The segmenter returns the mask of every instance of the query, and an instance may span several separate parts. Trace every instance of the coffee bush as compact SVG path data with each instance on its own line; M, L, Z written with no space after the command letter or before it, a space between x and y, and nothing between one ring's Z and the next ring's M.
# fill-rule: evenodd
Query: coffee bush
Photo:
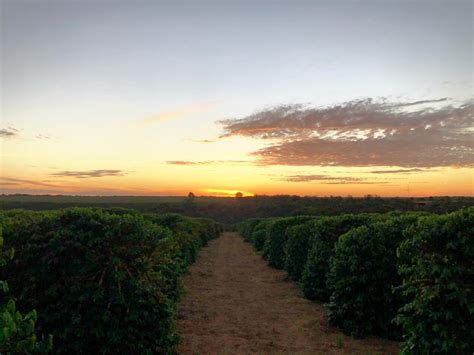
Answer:
M402 353L409 354L415 353L426 354L472 354L474 347L474 207L449 214L421 218L417 224L407 230L407 237L400 247L398 252L401 264L399 270L403 280L401 290L408 301L401 309L396 321L403 328L403 338Z
M288 237L285 246L285 270L287 271L290 278L296 281L300 280L307 260L309 240L314 231L314 220L311 220L306 223L290 227L287 231Z
M329 312L328 316L330 324L338 326L353 335L360 337L371 334L394 339L399 339L401 334L393 319L405 301L399 292L394 292L394 288L401 286L401 278L398 273L398 259L396 253L397 248L404 239L403 230L417 221L417 214L408 214L352 229L340 237L336 243L334 255L331 259L331 266L327 281L327 287L330 293Z
M208 222L177 217L155 218L146 218L139 214L88 208L74 208L59 211L11 216L4 229L6 247L16 249L15 259L2 270L0 279L11 280L11 289L20 308L38 310L38 330L45 334L53 333L55 352L81 354L141 353L146 354L172 352L178 340L174 327L176 302L179 296L179 278L199 246L214 236L216 231L203 232Z
M346 215L330 217L324 217L315 222L314 226L314 230L309 241L309 249L307 259L302 276L302 285L305 296L309 299L327 302L329 299L329 292L326 286L327 277L330 267L330 259L334 254L334 246L340 236L353 228L369 223L374 216L366 214L361 214L357 215Z
M315 217L303 216L298 216L296 217L279 218L272 221L267 228L267 234L264 246L264 256L268 260L268 264L273 267L279 269L283 269L285 265L285 251L284 249L287 238L287 229L292 226L304 223Z

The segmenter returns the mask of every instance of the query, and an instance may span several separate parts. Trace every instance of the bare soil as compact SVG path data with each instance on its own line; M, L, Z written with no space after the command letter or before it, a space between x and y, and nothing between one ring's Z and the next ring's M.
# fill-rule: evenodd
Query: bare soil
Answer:
M210 242L200 253L198 259L184 279L186 293L179 305L177 328L182 337L182 341L178 349L179 354L236 354L249 353L272 354L316 354L339 353L364 354L398 354L398 343L376 338L356 339L345 335L337 329L327 325L324 306L303 298L301 291L294 282L288 280L285 271L271 269L258 253L236 233L224 233L221 237Z

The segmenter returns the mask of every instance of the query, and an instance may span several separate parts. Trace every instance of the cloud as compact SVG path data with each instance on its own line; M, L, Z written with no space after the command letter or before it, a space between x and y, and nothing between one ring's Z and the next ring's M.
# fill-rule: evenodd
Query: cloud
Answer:
M39 181L23 179L13 178L4 177L0 177L1 184L4 185L24 184L38 186L49 187L53 187L55 188L59 186Z
M48 140L52 138L48 135L40 134L38 134L34 136L34 138L42 140Z
M217 140L205 139L198 140L196 139L189 139L189 141L199 143L215 143L216 141Z
M85 178L93 178L111 176L122 176L126 174L124 171L120 170L90 170L86 171L62 171L50 174L50 176L57 177L73 177L82 179Z
M362 179L361 178L351 177L339 177L327 175L322 175L317 174L313 175L293 175L287 176L283 179L286 181L293 182L300 182L321 181L329 181L333 180L342 181L362 181Z
M12 138L18 136L18 130L12 127L8 127L6 128L0 129L0 137L3 138Z
M420 172L435 171L437 170L435 170L429 169L431 170L417 168L413 168L411 169L407 169L387 170L382 170L370 171L370 173L375 174L408 174Z
M150 116L138 121L138 126L143 127L149 126L155 124L162 122L176 119L197 114L207 112L213 109L219 102L203 102L194 105L190 105L181 107L168 111L166 111L154 116Z
M181 165L185 166L190 165L216 165L237 164L241 164L252 163L248 161L236 160L219 160L211 161L213 160L205 161L192 161L176 160L174 161L167 161L166 164L173 165Z
M388 183L387 181L361 181L357 182L345 181L336 181L334 182L324 182L321 184L334 185L345 185L349 184L354 185L354 184L361 185L375 185L384 184L384 185ZM389 186L393 186L395 185L391 185Z
M270 145L252 153L262 165L326 166L397 166L405 168L422 168L444 166L474 166L474 123L473 119L474 101L468 101L456 106L446 104L447 98L409 102L389 102L384 99L377 100L370 98L346 102L335 106L313 108L302 105L286 105L264 110L245 118L220 121L224 130L222 137L243 136L269 141Z
M283 180L289 182L318 182L322 184L384 184L388 182L384 181L368 181L362 178L354 177L342 177L334 176L319 174L315 174L311 175L292 175L284 177Z

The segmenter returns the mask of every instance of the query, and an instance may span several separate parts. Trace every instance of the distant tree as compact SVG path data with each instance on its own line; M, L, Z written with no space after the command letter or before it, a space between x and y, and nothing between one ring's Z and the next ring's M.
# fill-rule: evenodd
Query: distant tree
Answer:
M195 208L195 195L193 192L189 192L188 195L184 201L183 205L185 210L194 210Z
M243 197L243 193L239 192L238 191L235 195L236 198L242 198Z

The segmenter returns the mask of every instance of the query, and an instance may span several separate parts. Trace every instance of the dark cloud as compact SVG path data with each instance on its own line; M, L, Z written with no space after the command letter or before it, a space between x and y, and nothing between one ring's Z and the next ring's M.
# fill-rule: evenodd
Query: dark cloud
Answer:
M6 128L0 129L0 137L3 138L12 138L18 136L18 130L12 127L8 127Z
M124 171L120 170L90 170L88 171L62 171L50 174L50 176L57 177L69 177L82 178L80 179L87 178L93 178L111 176L122 176L126 174Z
M270 140L272 144L253 153L261 164L274 165L361 166L397 166L407 168L415 168L445 166L474 166L474 124L473 120L474 104L472 100L457 106L444 104L449 99L443 99L408 102L389 102L385 100L366 99L347 102L339 105L320 108L309 108L302 105L288 105L267 109L245 118L220 121L224 129L223 138L237 135Z
M384 184L388 182L382 181L368 181L362 178L354 177L340 177L327 175L317 174L312 175L292 175L284 177L283 181L294 182L317 182L323 184Z

